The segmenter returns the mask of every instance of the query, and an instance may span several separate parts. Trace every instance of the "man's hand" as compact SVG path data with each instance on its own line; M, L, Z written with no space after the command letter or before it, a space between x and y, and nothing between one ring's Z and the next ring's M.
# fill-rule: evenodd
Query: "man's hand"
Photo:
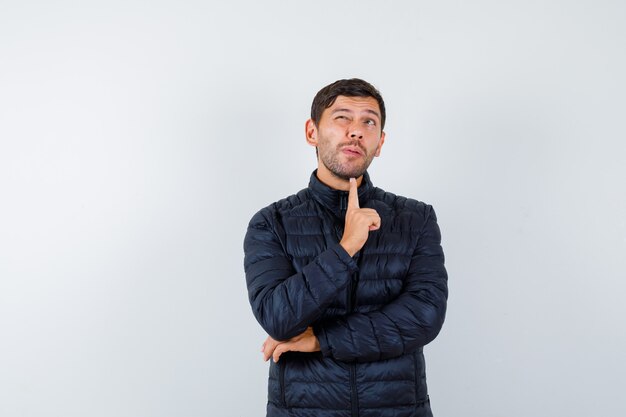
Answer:
M261 351L263 352L264 360L266 361L271 357L273 357L274 362L277 362L282 354L288 351L309 352L313 352L320 351L320 347L319 342L311 327L308 327L303 333L288 340L280 342L275 340L269 336L267 338L263 344Z
M358 198L357 184L355 178L350 178L350 184L347 209L345 219L344 233L339 244L352 256L362 248L367 241L370 231L379 229L381 224L381 220L376 210L368 208L360 208Z

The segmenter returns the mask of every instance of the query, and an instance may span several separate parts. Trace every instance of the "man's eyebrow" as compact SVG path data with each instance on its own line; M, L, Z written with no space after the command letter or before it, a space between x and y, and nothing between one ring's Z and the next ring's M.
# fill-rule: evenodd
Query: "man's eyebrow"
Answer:
M334 114L338 112L344 112L353 113L353 111L349 109L345 108L337 108L332 111L332 114ZM378 117L379 120L380 118L380 117L379 113L373 110L369 109L364 109L363 112L369 113L374 115Z
M363 110L366 112L374 115L378 117L379 120L381 118L378 112L375 111L370 109L365 109L367 110Z

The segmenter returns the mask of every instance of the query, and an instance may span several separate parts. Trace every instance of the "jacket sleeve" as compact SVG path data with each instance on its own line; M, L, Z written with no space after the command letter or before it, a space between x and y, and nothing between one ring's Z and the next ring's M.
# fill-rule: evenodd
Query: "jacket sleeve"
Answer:
M356 313L319 322L313 327L323 354L341 361L354 361L363 362L383 360L412 352L432 341L438 334L444 322L447 302L447 273L444 266L444 255L440 244L441 238L434 211L430 205L426 207L426 219L410 262L410 266L402 292L398 297L378 310L365 313Z
M286 340L302 333L309 326L320 318L339 292L347 286L353 272L358 270L356 263L339 244L331 246L321 253L299 272L295 270L285 247L284 238L280 239L280 226L267 210L263 210L252 217L244 241L244 266L249 299L254 315L265 331L275 340Z

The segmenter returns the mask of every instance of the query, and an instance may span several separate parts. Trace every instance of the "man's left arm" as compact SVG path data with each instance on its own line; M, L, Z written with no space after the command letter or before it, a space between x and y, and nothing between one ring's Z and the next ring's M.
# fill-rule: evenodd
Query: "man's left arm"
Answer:
M446 310L448 290L447 285L447 273L444 266L444 255L440 244L441 237L435 214L431 206L427 206L426 219L415 250L412 256L409 270L402 293L394 300L378 310L366 313L354 313L343 317L333 318L316 324L313 328L323 354L342 361L356 361L363 362L383 360L412 352L432 341L438 334L443 324Z

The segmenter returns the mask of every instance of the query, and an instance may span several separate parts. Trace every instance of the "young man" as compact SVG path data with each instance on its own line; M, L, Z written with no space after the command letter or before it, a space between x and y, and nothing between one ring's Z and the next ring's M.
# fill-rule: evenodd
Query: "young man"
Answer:
M432 416L426 384L423 347L437 336L444 321L447 296L447 277L437 221L432 207L421 202L391 194L373 186L366 171L373 158L379 156L384 142L385 106L380 93L367 82L358 79L338 80L320 90L312 102L311 117L305 124L306 141L316 148L318 166L311 176L308 187L259 211L250 221L244 243L245 258L244 262L249 298L254 315L269 336L261 347L265 360L270 359L267 417L367 417Z

